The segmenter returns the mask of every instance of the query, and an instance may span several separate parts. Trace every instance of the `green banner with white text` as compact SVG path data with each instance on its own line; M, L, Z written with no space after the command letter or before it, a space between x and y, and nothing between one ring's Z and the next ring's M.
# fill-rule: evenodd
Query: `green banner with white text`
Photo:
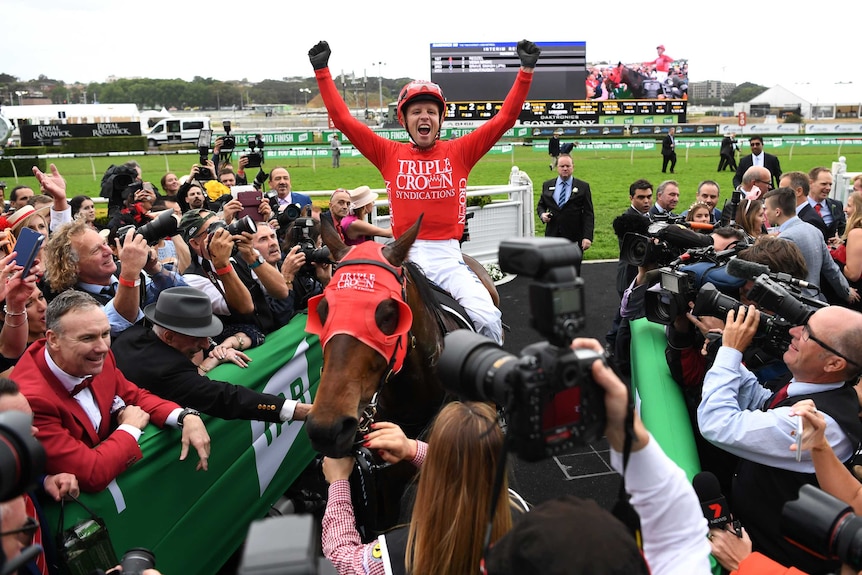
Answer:
M118 557L133 547L145 547L154 552L158 569L166 575L213 575L243 542L251 522L264 516L270 507L289 487L315 456L301 421L279 424L258 421L226 420L203 416L212 443L208 471L195 472L198 456L192 451L185 462L178 461L181 447L179 430L147 427L140 443L145 458L120 475L104 492L82 495L81 500L105 520ZM246 351L252 360L246 370L228 363L210 371L211 378L243 385L250 388L311 403L319 382L322 354L318 338L304 332L306 315L298 315L286 326L270 335L262 346ZM66 504L66 527L88 516L79 505ZM52 532L57 526L59 506L50 503L46 507Z

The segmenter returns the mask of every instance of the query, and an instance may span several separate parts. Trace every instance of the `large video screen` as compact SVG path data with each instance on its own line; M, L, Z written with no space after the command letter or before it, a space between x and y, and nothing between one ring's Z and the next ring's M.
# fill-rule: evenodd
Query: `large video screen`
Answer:
M593 100L688 99L688 60L683 58L674 58L667 53L663 45L654 47L655 55L643 62L631 62L625 63L618 61L587 63L586 90L586 99ZM645 57L650 51L644 51Z
M674 59L657 50L657 57L652 61L620 65L608 62L586 63L586 42L536 42L542 49L526 104L519 115L518 125L570 125L660 123L667 124L685 121L686 110L688 65L686 60ZM513 83L520 65L515 42L474 42L470 43L431 43L431 80L440 85L447 99L446 120L469 124L489 119L497 113Z
M520 66L515 42L486 42L482 43L431 43L431 80L441 86L447 99L453 101L502 101L512 86ZM585 100L586 60L586 42L537 42L542 52L537 64L529 96L530 100Z

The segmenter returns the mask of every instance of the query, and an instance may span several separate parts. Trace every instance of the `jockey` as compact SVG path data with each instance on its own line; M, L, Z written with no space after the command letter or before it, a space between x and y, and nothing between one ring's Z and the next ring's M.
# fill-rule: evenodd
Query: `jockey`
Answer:
M656 48L657 52L657 56L655 60L643 64L645 65L654 67L655 71L655 78L662 83L667 79L670 70L670 66L674 61L675 59L665 54L665 49L664 45L658 45Z
M489 293L463 260L459 242L466 222L467 180L471 169L516 121L529 90L535 65L541 51L534 43L523 40L516 46L521 65L518 75L499 112L478 129L455 140L439 140L441 126L446 110L446 101L439 85L425 81L411 81L401 90L397 103L397 118L409 135L411 143L399 143L375 134L368 126L353 117L340 95L327 66L331 51L327 42L320 42L308 52L325 105L333 123L366 158L381 171L389 199L393 234L396 239L424 214L418 237L410 251L409 259L420 266L429 279L451 294L466 310L478 332L502 344L501 313L493 304Z

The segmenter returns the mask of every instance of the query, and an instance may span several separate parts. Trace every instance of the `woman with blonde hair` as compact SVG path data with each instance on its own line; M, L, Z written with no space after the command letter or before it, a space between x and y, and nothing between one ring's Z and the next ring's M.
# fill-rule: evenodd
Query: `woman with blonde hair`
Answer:
M831 251L832 257L840 267L851 288L862 290L862 193L855 191L848 195L844 210L847 219L845 231L838 246ZM858 300L848 306L862 312L862 301Z
M389 573L388 565L402 565L408 574L477 573L481 562L484 538L499 458L503 456L503 436L494 407L486 403L456 401L446 405L436 417L427 443L407 438L397 425L387 422L375 423L366 438L365 446L380 453L384 460L391 463L407 459L421 468L410 525L397 528L369 544L362 544L355 526L348 479L354 467L354 458L324 459L323 470L330 487L322 534L324 555L332 561L340 575L371 575ZM495 509L490 541L492 545L512 527L512 507L508 497L499 497ZM501 493L506 493L507 483L504 478Z

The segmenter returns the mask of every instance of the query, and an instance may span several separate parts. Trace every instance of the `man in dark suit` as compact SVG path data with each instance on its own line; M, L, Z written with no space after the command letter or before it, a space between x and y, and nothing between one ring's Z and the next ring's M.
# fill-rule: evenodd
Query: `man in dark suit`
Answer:
M245 368L250 360L240 349L249 338L236 334L217 347L196 366L192 360L198 353L207 351L210 347L210 338L222 332L222 322L212 314L212 303L203 291L189 287L179 287L165 290L156 303L147 306L144 313L154 327L136 325L124 332L112 345L118 367L129 380L159 396L223 419L243 419L276 422L303 420L310 407L294 400L255 391L242 386L207 378L206 373L221 363L231 362Z
M545 236L550 237L563 237L573 241L583 252L591 247L594 229L594 213L590 186L587 182L572 177L573 161L571 155L561 154L557 161L558 177L545 181L542 186L542 190L537 206L537 214L546 225ZM580 263L576 270L580 275Z
M556 166L557 161L559 156L561 152L560 147L560 139L561 131L555 131L552 135L549 140L548 147L548 153L551 157L551 161L549 164L549 169L553 170Z
M721 172L728 168L735 172L737 168L735 154L737 149L737 143L734 133L730 133L721 140L720 149L720 160L717 171Z
M117 476L143 457L138 441L150 420L160 427L169 426L182 428L181 461L187 458L189 445L196 450L200 459L197 468L207 470L211 441L196 411L183 408L137 387L126 379L116 366L110 347L110 326L102 306L87 293L69 289L57 296L46 310L46 337L31 344L14 368L11 376L33 408L36 437L44 447L47 456L46 473L74 473L77 477L81 491L96 492L105 489Z
M798 218L816 227L824 235L824 240L828 241L827 228L821 216L817 214L813 207L809 202L810 182L808 174L800 171L793 171L782 174L779 183L779 187L786 187L794 190L796 197L796 213Z
M671 215L673 211L677 206L679 202L680 193L678 183L673 180L666 180L659 185L656 191L656 195L655 204L650 208L648 212L651 217L656 216L662 216Z
M816 167L809 171L810 191L808 200L812 208L823 220L826 230L824 235L828 243L831 238L842 235L846 227L846 216L843 210L843 204L839 201L829 197L833 186L833 179L830 169L823 167Z
M670 173L674 173L677 156L675 150L675 127L670 127L667 134L663 137L661 153L663 157L662 172L665 173L670 162Z
M640 227L647 227L649 222L649 211L652 205L653 185L645 179L638 179L630 185L630 207L621 215L626 217L637 216L645 218L647 224ZM631 265L621 258L618 262L616 284L617 291L621 300L624 293L637 274L638 270L637 266ZM615 353L617 338L622 318L618 307L611 327L605 337L607 344L606 348L611 354ZM624 234L618 233L618 239L621 255L624 241ZM626 229L639 227L626 225Z
M755 166L760 166L768 169L772 177L770 184L775 188L782 173L779 160L776 156L763 152L763 137L755 135L750 137L749 143L752 151L752 154L741 157L733 180L733 187L736 188L743 182L743 176L748 168Z
M830 301L831 304L855 302L859 297L855 290L850 290L847 280L832 258L819 230L797 217L795 192L789 188L780 188L769 192L764 196L767 218L771 225L779 227L779 238L794 242L803 254L808 270L808 276L804 278L807 282L824 288L828 286L840 301ZM806 295L827 301L822 292L818 294L813 290L806 290Z

